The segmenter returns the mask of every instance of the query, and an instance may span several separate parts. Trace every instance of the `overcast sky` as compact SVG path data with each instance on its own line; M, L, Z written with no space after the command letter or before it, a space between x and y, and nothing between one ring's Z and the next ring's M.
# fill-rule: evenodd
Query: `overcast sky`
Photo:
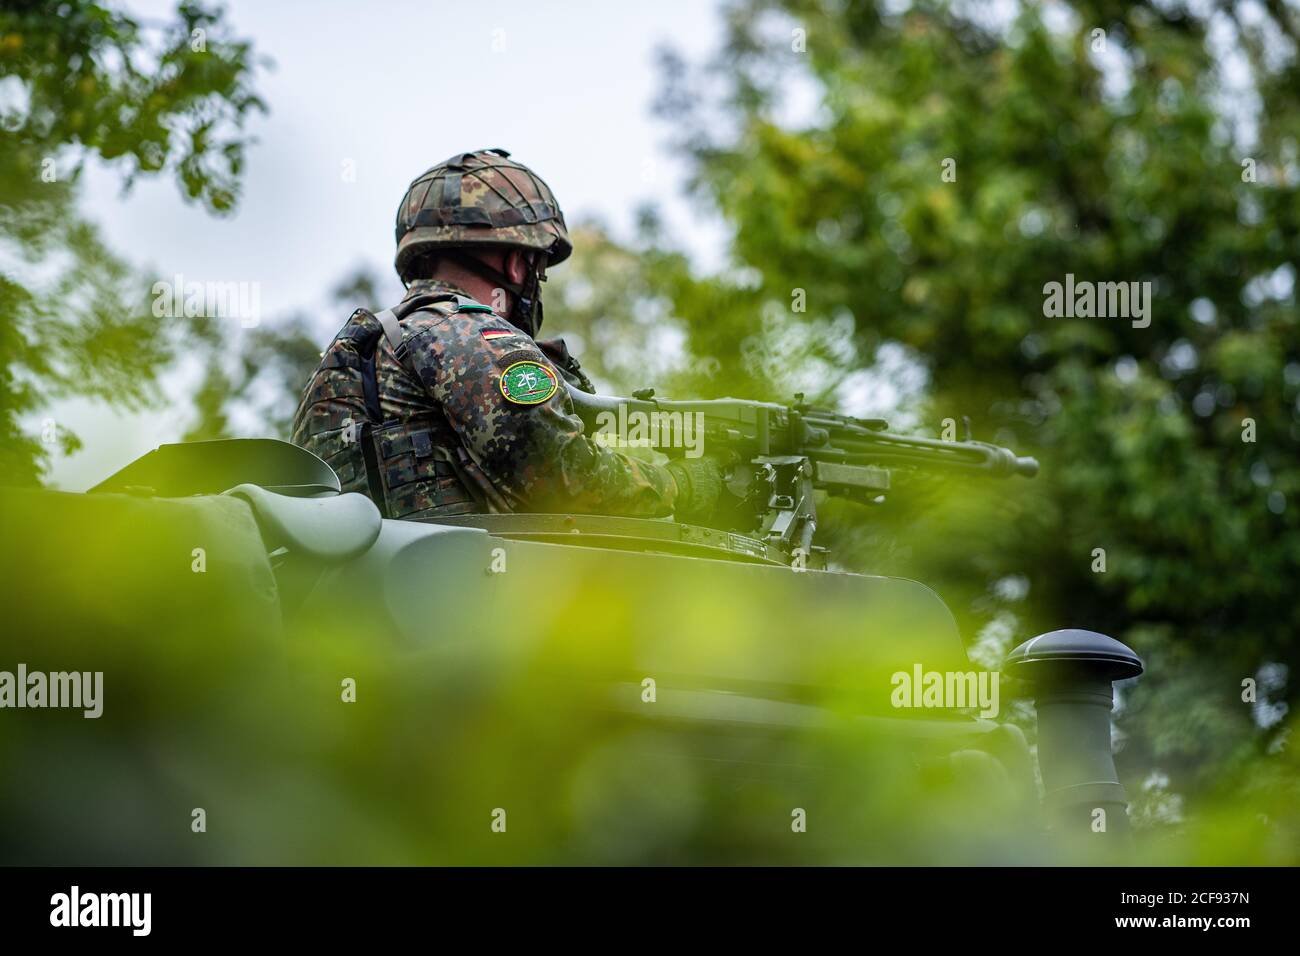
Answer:
M664 149L670 131L649 112L659 84L653 53L665 41L697 60L716 48L721 38L716 5L698 0L659 0L652 4L504 0L472 5L443 0L352 2L337 0L231 0L227 16L235 31L276 62L255 84L270 108L249 130L260 140L249 152L238 214L221 220L183 202L171 179L142 182L125 198L112 169L91 168L85 181L83 208L102 227L110 246L159 279L181 273L187 281L258 282L263 320L301 308L320 309L322 329L334 330L344 318L321 310L330 287L362 261L391 277L394 213L407 184L427 167L459 151L500 145L544 176L572 221L595 214L621 233L629 231L634 210L643 200L661 201L678 239L707 262L721 249L719 229L696 218L680 195L684 169ZM182 430L191 410L182 403L158 413L129 416L83 400L62 403L54 414L82 435L86 449L69 459L55 461L51 478L64 487L83 488ZM145 20L170 17L169 2L130 0L127 8Z

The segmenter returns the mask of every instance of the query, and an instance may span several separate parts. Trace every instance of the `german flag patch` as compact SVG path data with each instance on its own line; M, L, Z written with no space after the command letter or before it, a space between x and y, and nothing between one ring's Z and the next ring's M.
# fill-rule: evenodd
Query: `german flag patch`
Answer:
M492 329L485 329L480 332L483 339L490 341L511 336L517 333L506 330Z

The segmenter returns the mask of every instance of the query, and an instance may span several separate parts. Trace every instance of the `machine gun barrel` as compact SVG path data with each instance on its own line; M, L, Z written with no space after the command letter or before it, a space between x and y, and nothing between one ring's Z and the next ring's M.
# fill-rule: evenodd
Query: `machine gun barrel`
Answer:
M876 420L861 421L820 409L794 408L769 403L731 399L691 401L673 401L593 395L568 387L576 411L590 429L599 429L601 416L615 416L620 412L701 414L709 441L721 441L742 457L797 454L813 461L852 466L894 466L961 471L994 477L1033 476L1039 471L1036 459L1016 456L1011 450L987 443L967 440L958 442L893 434L883 430L886 423Z
M813 460L827 460L855 464L901 465L935 469L985 473L993 477L1036 476L1039 466L1035 458L1018 456L1008 449L987 443L974 441L954 442L877 433L869 440L841 440L826 448L809 448L808 453Z
M598 442L609 433L618 442L644 444L670 455L707 454L726 461L725 488L709 520L709 526L751 538L765 551L781 554L798 568L825 567L825 549L813 544L818 522L816 506L818 493L874 505L884 502L894 469L945 470L991 477L1034 476L1038 462L996 445L969 440L956 442L892 434L883 420L854 418L803 404L800 398L792 405L729 398L689 401L657 400L650 388L626 398L593 395L568 386L575 411Z

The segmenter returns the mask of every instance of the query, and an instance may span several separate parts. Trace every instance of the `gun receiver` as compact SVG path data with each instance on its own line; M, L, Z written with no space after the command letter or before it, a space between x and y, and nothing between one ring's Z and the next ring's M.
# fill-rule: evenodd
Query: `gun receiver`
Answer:
M1039 463L997 445L971 440L956 442L892 434L880 419L859 419L803 404L801 400L790 406L732 398L691 401L656 400L650 388L628 398L591 395L569 387L575 410L590 432L623 432L632 412L657 418L648 444L671 457L682 455L682 437L688 428L702 427L701 446L708 454L734 461L726 487L736 501L719 515L720 526L760 536L784 549L797 565L816 551L811 542L816 528L814 490L877 505L890 487L891 468L967 473L999 478L1036 475Z

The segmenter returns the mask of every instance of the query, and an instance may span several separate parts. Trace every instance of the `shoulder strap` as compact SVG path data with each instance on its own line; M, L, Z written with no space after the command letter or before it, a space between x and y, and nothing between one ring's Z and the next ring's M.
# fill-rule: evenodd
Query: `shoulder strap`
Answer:
M373 314L379 323L389 344L400 360L404 361L406 354L402 329L400 324L401 320L419 311L431 311L446 316L462 303L462 297L449 293L425 293L406 300L394 307Z
M398 319L392 309L387 309L373 314L381 326L385 335L395 352L403 348L403 336Z
M358 359L354 365L351 361L338 363L354 369L360 373L368 422L361 424L357 440L362 452L370 496L385 517L389 517L391 512L384 489L376 446L378 437L375 433L389 423L384 420L376 373L376 354L380 332L349 324L342 335L354 339ZM431 311L447 316L463 299L451 293L429 293L415 296L392 308L373 313L365 309L358 309L354 315L369 316L376 320L399 361L410 371L406 363L407 353L400 321L419 311Z

